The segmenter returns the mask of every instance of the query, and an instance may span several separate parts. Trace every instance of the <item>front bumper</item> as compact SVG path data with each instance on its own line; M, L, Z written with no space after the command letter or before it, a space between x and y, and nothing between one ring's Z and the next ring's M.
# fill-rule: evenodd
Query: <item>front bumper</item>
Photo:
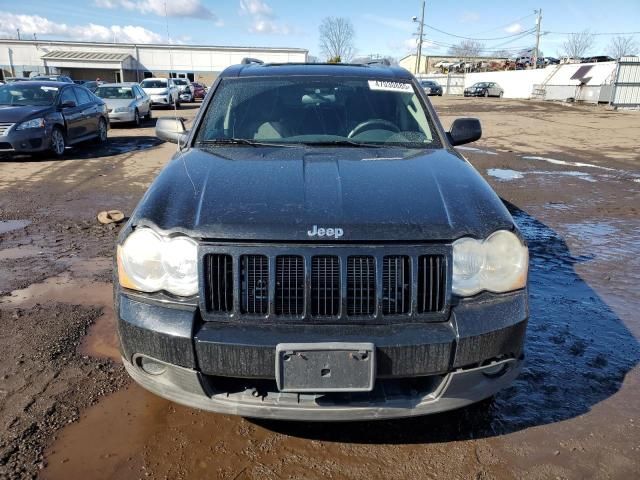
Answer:
M167 306L138 295L118 291L116 295L119 334L125 367L134 380L152 392L181 404L217 412L276 419L329 421L377 419L416 416L458 408L491 396L508 385L517 376L522 364L523 346L528 315L526 291L503 295L485 294L462 301L452 308L449 320L445 322L360 326L330 325L240 325L229 323L202 321L196 305ZM376 386L372 392L352 394L292 394L279 392L275 384L275 348L278 343L313 343L322 341L371 342L376 346ZM160 366L151 373L144 366L145 361Z
M483 97L485 96L485 92L484 91L476 92L471 92L465 91L464 94L465 97Z
M150 95L150 97L152 105L171 105L171 96L169 95Z
M0 136L0 154L23 153L33 153L43 151L49 149L50 143L51 126L47 125L43 128L37 128L22 130L16 130L14 125L6 135Z
M109 112L108 114L109 122L112 123L133 122L135 120L135 116L134 111L129 111L127 112Z

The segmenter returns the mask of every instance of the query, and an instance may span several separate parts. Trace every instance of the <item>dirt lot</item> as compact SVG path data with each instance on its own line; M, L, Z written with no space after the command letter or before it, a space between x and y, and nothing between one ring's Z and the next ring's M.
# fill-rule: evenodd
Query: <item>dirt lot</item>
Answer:
M434 103L446 127L457 116L479 116L484 124L485 138L460 152L485 176L507 204L527 238L531 251L531 317L528 332L526 369L512 387L500 393L489 411L476 407L410 421L330 425L258 422L192 410L160 399L131 384L118 362L111 296L111 256L117 229L94 221L98 210L117 208L129 214L176 146L155 141L151 124L142 129L114 128L108 147L74 147L63 162L28 159L0 160L0 389L0 478L181 478L480 478L640 478L640 324L639 311L640 257L640 115L591 107L495 99L435 98ZM179 115L192 119L197 107L184 107Z

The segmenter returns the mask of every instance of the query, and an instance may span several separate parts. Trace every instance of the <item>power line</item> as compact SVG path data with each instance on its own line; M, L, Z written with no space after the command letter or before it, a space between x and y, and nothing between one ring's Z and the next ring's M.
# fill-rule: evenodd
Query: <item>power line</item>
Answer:
M523 16L517 19L512 20L507 23L491 29L485 30L481 32L477 32L476 34L482 34L500 29L502 29L510 26L525 19L536 15L534 13Z
M640 31L624 32L591 32L587 31L579 32L560 32L544 31L543 35L551 34L564 35L572 35L584 33L597 36L600 35L631 35L640 34Z
M454 37L468 40L485 41L496 40L500 40L515 37L520 35L524 33L532 33L535 31L535 27L524 31L512 34L506 36L489 38L478 38L462 36L450 33L439 29L430 25L425 24L425 26L433 30L446 35Z

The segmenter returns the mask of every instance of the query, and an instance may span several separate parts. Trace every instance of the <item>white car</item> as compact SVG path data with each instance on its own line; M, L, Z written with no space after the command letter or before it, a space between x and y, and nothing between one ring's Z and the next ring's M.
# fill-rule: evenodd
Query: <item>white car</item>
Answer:
M172 78L148 78L143 80L140 85L144 91L151 99L152 105L175 106L179 109L180 105L179 91Z
M194 102L194 90L195 90L190 81L186 79L177 78L172 80L177 87L179 92L180 99L181 101L190 102Z

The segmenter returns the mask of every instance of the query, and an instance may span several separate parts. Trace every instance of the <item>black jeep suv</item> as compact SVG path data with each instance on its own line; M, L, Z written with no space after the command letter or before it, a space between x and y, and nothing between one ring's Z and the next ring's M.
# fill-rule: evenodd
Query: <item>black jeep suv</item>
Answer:
M180 149L152 184L121 233L117 247L116 310L124 364L130 375L145 388L176 402L208 410L252 417L304 420L353 420L413 416L457 408L490 397L519 375L528 314L527 297L528 250L508 211L486 182L452 146L477 140L482 133L477 119L457 119L446 133L418 81L404 69L378 65L268 64L250 60L222 72L188 132L180 119L158 119L157 136L179 144Z

